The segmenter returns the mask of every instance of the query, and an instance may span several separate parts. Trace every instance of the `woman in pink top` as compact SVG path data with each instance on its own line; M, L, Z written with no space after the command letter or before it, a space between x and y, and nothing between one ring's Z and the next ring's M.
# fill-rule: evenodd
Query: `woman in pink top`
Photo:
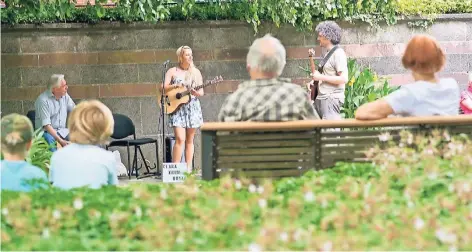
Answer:
M469 72L468 85L467 89L462 92L460 102L460 107L464 114L471 115L472 115L472 70L471 72Z

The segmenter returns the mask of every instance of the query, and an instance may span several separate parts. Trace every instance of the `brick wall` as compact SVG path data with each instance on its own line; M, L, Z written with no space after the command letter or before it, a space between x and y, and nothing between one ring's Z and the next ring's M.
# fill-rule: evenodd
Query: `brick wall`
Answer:
M220 74L225 78L224 82L206 89L206 96L201 98L205 122L215 120L220 107L226 95L236 89L238 83L248 77L245 68L246 51L255 38L269 32L281 39L287 50L287 65L282 75L302 83L306 78L298 66L308 66L307 49L315 46L319 56L322 50L316 46L316 36L312 33L300 33L288 26L277 28L267 24L262 26L260 34L254 36L251 27L243 22L215 21L187 23L181 22L163 23L155 25L141 24L102 24L93 26L82 24L50 24L39 27L28 25L13 27L2 27L1 46L1 98L2 114L16 112L25 114L33 108L35 98L44 90L49 76L53 73L65 73L70 89L70 94L77 102L82 99L95 98L101 100L115 112L129 115L135 123L138 136L157 137L162 133L158 127L159 109L156 103L155 91L162 78L162 63L168 59L176 61L175 51L181 44L193 47L195 62L206 79ZM467 71L472 69L472 15L446 15L425 31L409 27L405 22L372 33L367 26L342 24L344 31L343 46L349 56L356 58L362 64L371 66L378 74L391 77L391 85L399 85L412 80L409 74L402 68L400 60L406 42L416 33L427 33L436 37L441 43L447 54L447 64L441 76L454 76L464 88L467 81ZM200 137L196 137L196 165L200 160ZM146 157L152 159L153 150L147 147ZM126 156L122 158L126 165Z

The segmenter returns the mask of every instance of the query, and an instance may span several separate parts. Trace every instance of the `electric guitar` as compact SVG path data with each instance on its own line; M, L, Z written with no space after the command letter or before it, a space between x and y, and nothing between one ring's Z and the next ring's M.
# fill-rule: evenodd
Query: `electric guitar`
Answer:
M191 93L189 89L185 87L177 87L167 91L164 96L164 105L166 114L172 114L176 111L183 105L190 102L191 97ZM192 89L198 90L207 86L215 84L224 80L221 76L218 76L211 80L210 80L205 83ZM162 97L161 90L158 89L157 100L158 98L158 103L162 110Z

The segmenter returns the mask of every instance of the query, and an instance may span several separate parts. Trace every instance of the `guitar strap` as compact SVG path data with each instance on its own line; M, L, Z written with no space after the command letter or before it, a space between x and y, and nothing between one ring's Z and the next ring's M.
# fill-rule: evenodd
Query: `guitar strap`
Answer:
M323 72L323 69L325 65L329 59L332 55L339 47L338 45L335 45L328 53L320 62L318 66L319 71L322 75Z

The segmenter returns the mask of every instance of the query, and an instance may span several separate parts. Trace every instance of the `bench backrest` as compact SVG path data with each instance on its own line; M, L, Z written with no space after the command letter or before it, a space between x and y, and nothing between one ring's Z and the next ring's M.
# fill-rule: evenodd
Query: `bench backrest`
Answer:
M210 180L228 174L234 177L242 176L256 178L275 178L291 176L300 176L309 170L329 168L339 161L354 162L369 162L364 153L369 148L386 140L399 140L401 131L406 129L415 132L430 132L435 128L448 130L450 135L465 134L472 138L472 116L459 115L461 116L391 118L372 121L360 121L352 119L335 121L329 120L314 120L283 122L245 122L225 123L217 122L205 123L202 129L202 163L203 179Z

